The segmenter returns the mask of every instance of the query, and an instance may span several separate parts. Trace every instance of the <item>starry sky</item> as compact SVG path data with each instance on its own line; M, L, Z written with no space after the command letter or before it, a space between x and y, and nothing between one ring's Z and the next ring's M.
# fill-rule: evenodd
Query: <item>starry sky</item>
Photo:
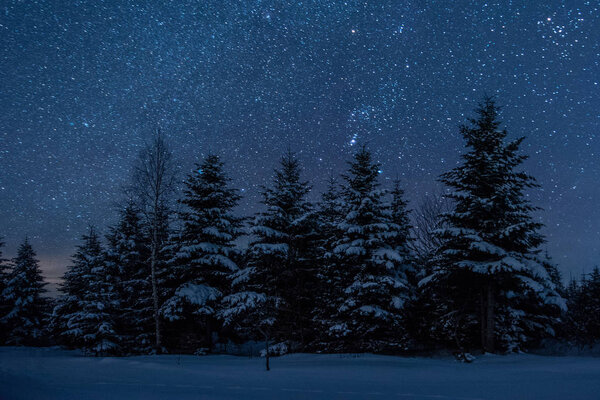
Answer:
M543 186L529 195L544 211L539 213L548 241L545 247L567 277L587 271L600 260L600 7L597 1L443 1L401 0L391 1L313 0L292 2L264 0L228 1L136 1L2 0L0 6L0 234L5 237L9 257L27 234L37 251L46 275L53 281L62 274L78 238L90 223L104 228L115 220L115 203L121 186L129 179L132 162L159 125L170 142L183 176L209 151L222 156L237 187L244 196L239 212L256 211L260 185L268 182L279 157L288 148L297 152L317 194L330 174L339 174L358 145L367 144L382 165L382 182L401 177L413 209L426 192L438 190L437 175L455 166L464 147L458 128L485 94L496 96L510 137L527 136L522 150L531 157L524 166Z

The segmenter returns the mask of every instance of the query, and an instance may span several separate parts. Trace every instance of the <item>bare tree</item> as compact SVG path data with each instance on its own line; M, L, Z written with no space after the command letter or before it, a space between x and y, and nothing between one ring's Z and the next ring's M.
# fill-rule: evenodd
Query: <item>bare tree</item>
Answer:
M176 175L176 170L171 151L158 128L152 140L141 152L134 169L133 190L136 196L150 232L151 244L151 253L150 260L154 318L155 322L155 344L157 353L161 351L161 330L159 312L159 290L157 280L157 264L160 250L164 244L164 235L160 235L164 228L165 220L169 212L170 203L174 196Z
M423 196L416 210L412 213L413 223L412 235L414 240L412 242L413 249L417 256L419 263L426 264L437 250L441 244L439 237L436 235L436 231L444 227L444 222L442 216L443 214L452 210L452 205L450 200L440 191L434 191Z

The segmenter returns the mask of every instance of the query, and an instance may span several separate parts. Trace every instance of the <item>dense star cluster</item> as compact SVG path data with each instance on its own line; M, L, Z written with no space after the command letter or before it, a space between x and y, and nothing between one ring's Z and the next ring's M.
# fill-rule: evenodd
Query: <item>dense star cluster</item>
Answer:
M221 156L241 193L240 213L249 214L259 209L260 186L269 181L281 155L288 149L297 152L316 191L323 189L329 176L343 171L352 154L365 143L373 151L384 182L400 178L413 208L423 194L439 187L438 176L456 165L463 145L458 129L484 94L495 95L503 110L501 116L511 138L527 136L522 149L530 156L526 168L540 182L542 189L529 192L533 202L546 210L538 215L548 239L547 248L566 273L589 272L600 254L600 209L594 199L599 199L600 107L600 9L595 1L494 2L452 1L319 1L291 2L253 0L238 2L177 0L127 4L117 1L6 1L0 11L0 222L10 256L26 234L37 250L46 275L60 277L78 239L90 223L105 227L118 217L113 208L121 186L129 180L136 155L159 125L171 144L183 177L210 151Z

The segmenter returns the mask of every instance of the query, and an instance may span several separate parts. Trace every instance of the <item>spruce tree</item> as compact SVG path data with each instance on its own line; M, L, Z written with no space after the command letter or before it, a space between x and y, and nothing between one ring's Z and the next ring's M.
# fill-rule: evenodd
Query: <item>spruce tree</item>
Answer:
M263 200L266 210L259 213L251 224L251 232L255 239L251 242L247 255L247 266L235 276L233 283L238 287L237 292L224 299L225 307L222 313L227 321L234 320L236 316L241 317L247 323L252 323L267 341L272 340L287 341L293 345L304 345L310 342L314 334L312 313L314 309L314 291L316 283L316 266L314 262L314 219L310 203L305 199L310 190L309 184L301 179L301 167L293 152L287 152L280 161L280 169L276 170L271 187L263 188ZM242 315L252 310L251 315Z
M2 317L8 313L9 304L7 300L4 296L4 290L7 286L9 275L8 271L9 269L5 259L3 257L2 249L5 244L0 236L0 345L4 344L6 339L6 334L7 328L2 323Z
M402 260L397 269L398 273L402 279L407 281L412 282L415 274L414 265L414 256L411 250L410 223L408 205L405 199L404 191L401 187L399 180L395 180L390 194L391 198L390 210L392 223L397 227L396 231L389 241Z
M394 222L391 204L387 198L388 192L379 188L378 176L380 172L379 164L373 161L371 153L364 147L354 155L347 174L343 175L345 182L343 193L346 211L343 221L339 225L340 237L335 243L333 251L337 259L336 266L337 280L341 286L336 304L337 310L332 317L333 324L330 329L333 350L344 351L363 351L376 352L401 350L406 345L401 323L404 304L408 297L408 283L406 277L406 261L398 251L398 242L407 228Z
M6 330L6 343L10 345L32 345L39 344L45 328L44 324L47 316L47 309L48 301L43 295L45 291L45 285L35 253L27 238L19 247L17 255L12 261L12 265L2 296L7 301L7 312L2 318L2 324Z
M454 210L444 215L444 227L439 235L442 243L433 273L422 282L425 290L430 290L438 303L437 326L446 336L455 339L458 347L471 346L479 342L484 351L493 352L498 347L503 350L518 349L529 341L551 333L556 320L557 309L563 306L562 300L538 256L538 247L544 241L539 231L541 225L533 220L531 214L535 209L525 197L525 190L538 186L533 178L517 169L527 157L517 153L523 138L506 143L507 131L499 129L498 109L492 98L486 98L477 110L478 118L469 120L471 125L460 127L468 150L462 157L462 164L441 176L441 180L452 192L447 196L454 201Z
M119 310L116 328L121 338L121 344L124 351L136 353L150 353L155 343L154 333L153 305L150 267L149 265L150 251L148 238L144 233L139 211L135 204L129 202L121 212L121 216L117 225L111 229L110 233L107 237L108 245L106 257L107 272L114 278L119 304Z
M162 307L162 314L170 321L180 321L178 325L181 329L196 330L203 328L203 345L209 349L213 346L212 339L213 333L219 333L220 328L215 317L222 297L229 294L231 275L237 271L235 242L241 233L242 220L232 214L240 199L236 189L230 187L230 180L223 171L223 163L217 155L209 155L186 180L184 194L180 202L184 208L180 213L181 230L172 239L173 258L169 262L170 285L175 290Z
M319 333L315 339L314 347L320 350L329 351L328 330L333 323L331 317L335 314L337 301L341 295L342 286L339 280L340 276L337 272L337 259L333 253L336 241L340 234L339 227L345 214L345 210L340 186L334 177L329 177L326 189L317 205L317 238L315 242L317 248L318 282L314 292L316 304L313 319Z
M83 349L87 354L100 355L115 353L119 351L120 339L115 329L118 309L118 297L113 279L109 274L99 238L94 228L90 227L88 234L82 236L82 243L73 257L73 263L65 273L63 283L59 290L64 294L58 301L53 313L53 320L54 330L59 332L65 344Z
M584 308L589 318L585 321L585 334L588 344L597 344L600 340L600 268L595 267L590 274L585 285L582 289Z
M567 289L566 294L567 299L568 311L565 315L565 330L568 339L581 346L588 346L592 347L600 342L600 269L596 266L588 276L584 275L578 284L574 279Z
M82 239L83 244L78 247L78 250L72 259L72 263L63 275L62 282L59 286L58 290L62 293L57 300L51 318L50 326L55 340L62 345L72 348L82 348L84 343L82 326L79 320L83 307L83 299L88 289L89 279L91 279L91 269L89 261L87 245L88 237L84 235Z
M564 337L569 341L576 343L582 343L581 337L583 337L582 333L584 330L582 324L585 313L583 309L581 301L581 286L576 279L571 279L565 290L565 296L567 308L566 312L563 313L563 324L562 329Z

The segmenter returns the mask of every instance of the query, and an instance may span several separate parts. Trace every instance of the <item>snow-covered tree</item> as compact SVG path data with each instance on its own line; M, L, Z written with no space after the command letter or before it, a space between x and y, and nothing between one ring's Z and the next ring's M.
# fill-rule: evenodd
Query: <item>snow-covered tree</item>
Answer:
M314 309L314 286L316 282L316 264L313 259L314 221L310 203L305 199L310 190L309 184L300 178L301 168L293 152L287 152L280 161L280 169L276 170L272 185L263 189L263 203L267 209L258 214L251 225L251 232L255 239L251 243L247 252L246 267L236 275L233 282L238 291L224 299L225 307L221 314L229 324L239 316L246 322L252 321L255 328L263 333L266 339L286 340L295 345L309 343L313 334L312 313Z
M148 238L144 233L139 210L131 201L121 210L119 223L111 229L107 237L108 245L106 253L106 260L107 272L114 278L119 304L119 310L116 328L121 338L121 344L124 351L138 353L146 353L151 351L155 342L155 331L153 315L153 306L150 263L150 250Z
M529 340L544 334L551 334L555 313L547 313L548 308L561 308L564 303L538 256L538 246L544 241L539 232L540 225L530 215L535 209L525 197L525 190L536 186L535 179L517 169L526 157L517 153L523 138L506 143L507 131L499 129L498 108L491 98L486 98L477 110L478 118L470 120L470 125L460 128L468 149L461 165L442 175L441 180L452 192L447 196L454 201L454 210L444 215L444 227L439 233L442 243L433 273L421 282L425 290L431 290L438 303L436 319L439 323L437 327L447 336L453 337L463 346L480 342L483 350L492 352L498 347L505 350L519 348Z
M565 324L564 328L566 338L577 344L585 346L593 346L600 343L600 269L596 266L589 275L583 276L580 282L573 280L568 287L566 293L568 311L565 315Z
M378 177L380 170L379 164L373 161L371 153L364 147L354 155L347 174L343 175L345 182L343 193L346 211L343 221L339 225L340 237L335 243L333 251L337 259L336 268L337 280L342 288L336 303L337 310L332 317L333 324L329 330L332 342L332 350L345 351L370 351L374 352L403 349L404 345L404 336L401 325L403 306L408 297L407 267L406 260L398 251L398 246L408 227L395 223L391 203L387 198L389 193L379 188Z
M189 175L185 183L184 197L180 201L184 209L180 212L181 230L171 238L173 257L169 262L170 285L175 289L171 296L162 306L162 315L170 321L180 321L180 328L186 321L189 329L196 330L199 322L206 332L204 343L206 347L211 348L213 332L219 332L219 326L215 317L221 298L228 294L231 285L230 278L239 269L235 259L237 255L234 242L241 234L242 220L232 214L240 198L236 189L230 187L230 180L223 171L223 163L217 155L209 155L202 163L196 166L196 171Z
M48 301L43 295L45 291L45 285L35 253L27 238L19 247L17 255L12 261L12 266L2 296L7 303L6 314L2 316L2 324L6 332L6 343L12 345L31 345L38 344L43 334L45 320L47 316L47 309Z
M108 272L99 238L94 228L90 228L89 232L82 237L82 243L73 257L73 263L65 273L63 283L59 290L64 294L58 301L53 313L53 330L63 338L65 344L83 349L89 354L99 355L118 352L120 339L115 330L118 301L118 297L112 276Z
M320 202L318 204L318 223L320 239L319 245L321 246L323 254L327 253L331 247L330 243L338 234L339 225L345 214L345 210L342 197L341 189L335 177L330 177L325 191L321 196Z
M340 298L342 286L339 280L340 276L337 272L337 259L333 253L336 241L340 233L339 226L344 217L345 212L340 185L334 177L329 177L326 189L317 205L317 236L314 244L316 248L318 271L317 275L318 281L313 294L316 306L313 315L313 321L318 331L313 347L324 350L328 350L328 336L327 332L332 323L331 318L336 310L336 299Z
M5 259L3 257L2 249L5 244L0 236L0 345L5 342L5 337L7 329L2 323L2 317L8 313L9 304L3 293L7 285L9 276L8 271L8 266Z
M398 179L394 181L392 190L390 191L391 199L390 209L392 222L397 227L395 232L390 239L390 244L400 257L402 261L398 267L398 273L402 280L410 281L409 277L414 275L414 256L411 250L411 244L412 240L410 236L411 226L409 216L408 204L405 199L404 191L401 187L400 181Z

